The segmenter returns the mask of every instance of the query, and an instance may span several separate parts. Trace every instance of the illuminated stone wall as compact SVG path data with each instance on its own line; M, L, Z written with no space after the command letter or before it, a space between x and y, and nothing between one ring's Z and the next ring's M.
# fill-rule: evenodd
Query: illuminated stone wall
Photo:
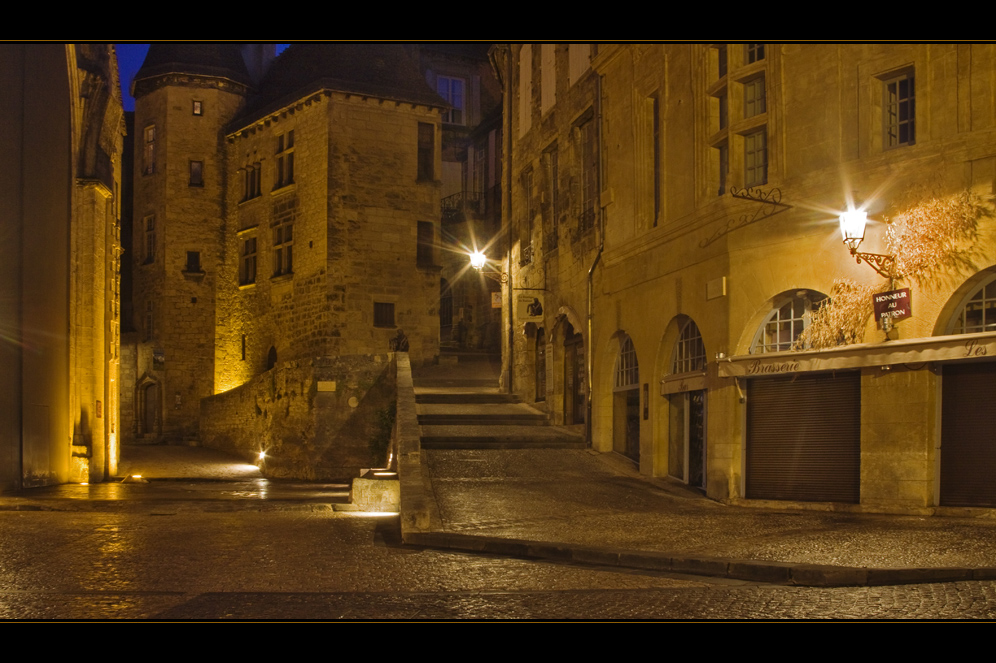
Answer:
M2 103L8 129L0 140L7 254L0 272L0 315L5 325L0 358L0 491L71 481L100 481L115 473L118 456L117 400L119 307L118 264L118 196L124 126L114 49L110 44L4 44L0 56L0 80L6 90Z
M250 462L257 462L261 450L267 455L260 468L267 477L315 480L330 480L358 476L361 469L382 466L389 433L389 415L395 399L395 365L391 354L330 357L282 362L278 366L229 391L201 401L201 445L240 455Z
M137 424L128 431L142 441L196 439L199 400L214 393L215 292L222 263L223 204L227 178L221 129L243 103L242 89L219 79L192 76L177 80L165 79L136 99L136 117L133 251L135 324L144 347L138 351L135 373L138 380L155 381L156 396L142 399ZM152 173L145 172L145 129L155 126L155 162ZM147 256L146 217L155 217L155 256ZM191 180L191 162L203 163L201 182ZM188 268L188 252L199 253L199 270ZM157 416L144 416L145 408L159 407ZM154 362L154 350L162 351L163 362ZM194 101L200 102L200 114L194 113Z
M237 385L266 369L271 347L279 361L336 355L386 352L399 327L407 334L413 362L431 361L438 352L438 313L439 267L417 265L416 248L418 221L434 223L438 245L439 194L437 181L417 182L418 125L420 121L438 127L438 112L423 106L400 105L336 93L317 93L228 137L229 182L225 277L219 285L216 355L218 392ZM262 169L261 195L246 199L242 181L248 164L273 162L279 138L294 131L294 183L277 186L275 168ZM293 225L293 274L278 274L274 225L285 222ZM374 302L394 305L394 325L378 326L374 324ZM255 280L246 284L245 245L256 239ZM439 169L438 130L435 157Z

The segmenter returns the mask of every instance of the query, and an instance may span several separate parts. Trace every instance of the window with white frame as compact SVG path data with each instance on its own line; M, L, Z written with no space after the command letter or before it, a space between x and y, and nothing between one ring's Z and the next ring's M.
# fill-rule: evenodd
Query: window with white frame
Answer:
M996 331L996 275L975 289L960 308L950 330L951 334L963 334Z
M766 112L765 86L765 78L763 74L748 81L743 84L744 92L744 117L747 118L762 114Z
M704 344L698 327L692 320L688 320L683 327L675 345L671 373L675 374L704 371L706 364L706 354Z
M615 389L620 390L637 388L639 385L639 374L637 357L635 348L630 337L626 336L621 345L620 352L617 359L615 377Z
M749 187L762 185L767 183L767 161L766 128L744 135L744 186Z
M915 83L914 74L911 70L883 81L884 92L883 111L884 146L886 149L915 143Z
M443 123L462 125L466 123L465 114L465 79L445 76L437 76L436 82L438 94L452 107L443 114L442 119Z
M790 350L805 328L809 327L813 311L818 309L826 299L825 295L815 291L801 291L793 297L784 301L770 312L758 331L750 349L750 354L760 354Z

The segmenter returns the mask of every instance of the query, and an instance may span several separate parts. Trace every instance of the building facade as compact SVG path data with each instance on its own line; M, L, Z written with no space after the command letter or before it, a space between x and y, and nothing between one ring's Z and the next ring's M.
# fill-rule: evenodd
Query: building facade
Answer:
M116 474L119 455L119 262L120 252L119 195L124 124L114 46L107 44L65 44L23 45L0 45L0 78L6 90L1 103L6 117L0 136L3 175L4 233L8 250L0 268L0 316L4 327L0 358L0 491L67 482L96 482Z
M510 317L505 319L506 369L513 391L547 409L556 422L589 426L593 448L627 456L642 473L688 483L716 500L810 504L866 510L928 512L938 507L996 507L996 447L981 416L996 375L990 284L996 277L990 197L995 183L992 45L513 44L496 49L505 59L505 130L512 146L505 163ZM841 343L815 349L805 329L835 310L856 290L863 292L860 320L833 328ZM872 313L872 294L903 290L914 303L911 315L885 331ZM861 262L842 245L838 217L849 208L862 208L870 218ZM946 236L951 226L968 228L941 248L921 231L931 222ZM910 257L916 253L942 257L928 267Z
M481 75L490 73L486 49L434 52L415 45L295 44L276 57L274 45L154 44L133 83L136 98L133 255L135 332L128 345L129 402L123 404L125 427L137 443L195 441L249 454L249 446L284 447L283 457L295 461L272 473L311 477L314 467L369 467L360 444L353 452L289 450L326 444L351 420L378 417L374 409L360 416L351 407L374 408L367 396L388 363L346 357L381 357L397 346L407 349L415 365L436 360L442 328L452 329L455 313L440 302L451 291L443 275L452 252L440 201L449 186L462 193L473 132L498 90ZM296 397L303 397L300 416L290 414ZM298 381L286 394L272 385ZM204 411L213 419L205 429Z

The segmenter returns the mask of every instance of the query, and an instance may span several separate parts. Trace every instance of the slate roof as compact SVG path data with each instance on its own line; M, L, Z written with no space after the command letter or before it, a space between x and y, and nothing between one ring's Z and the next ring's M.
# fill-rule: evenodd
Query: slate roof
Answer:
M251 85L251 79L240 52L238 44L232 43L215 44L203 43L152 43L144 61L134 78L135 82L170 73L184 73L227 78L246 85Z
M292 45L276 58L259 87L257 94L251 97L243 113L229 125L230 130L239 128L314 92L325 89L438 107L448 107L447 103L427 84L416 64L402 44L338 43L304 43Z

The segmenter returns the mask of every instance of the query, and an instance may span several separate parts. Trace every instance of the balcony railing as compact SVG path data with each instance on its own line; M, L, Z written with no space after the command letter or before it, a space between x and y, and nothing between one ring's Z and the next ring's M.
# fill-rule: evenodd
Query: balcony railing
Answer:
M484 215L486 211L487 196L483 192L469 191L463 191L447 196L441 200L441 206L444 212L448 210L458 210L466 212L471 212L478 215Z

